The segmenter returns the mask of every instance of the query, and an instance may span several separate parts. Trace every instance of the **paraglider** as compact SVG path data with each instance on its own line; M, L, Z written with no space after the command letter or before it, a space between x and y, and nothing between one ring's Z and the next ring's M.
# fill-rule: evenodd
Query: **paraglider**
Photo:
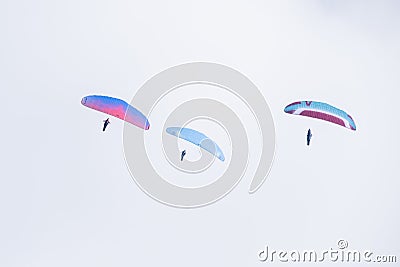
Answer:
M202 133L192 129L188 128L172 127L170 127L166 129L167 133L190 142L198 146L212 154L216 157L222 161L226 160L222 151L218 145L212 140L208 137ZM182 159L183 161L183 156Z
M186 150L183 150L181 153L181 161L183 161L183 159L186 154Z
M104 122L103 129L103 131L105 131L107 126L109 125L107 124L110 124L109 118L108 118L102 122Z
M95 95L91 95L82 98L81 103L85 106L104 113L111 115L127 122L145 130L148 130L150 126L149 122L145 116L138 110L124 101L120 99L107 96ZM106 127L105 124L104 131Z
M312 130L308 129L307 138L307 146L311 145L310 144L311 139L312 135L311 131Z
M306 116L323 120L340 125L347 128L355 131L356 127L355 123L352 117L344 111L337 108L326 103L319 102L313 101L300 101L289 104L285 107L284 112L291 114L296 115Z

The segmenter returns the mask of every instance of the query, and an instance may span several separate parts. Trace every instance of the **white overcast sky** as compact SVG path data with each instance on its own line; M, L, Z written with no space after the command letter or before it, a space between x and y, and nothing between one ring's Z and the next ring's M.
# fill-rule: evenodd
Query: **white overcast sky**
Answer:
M266 245L278 249L330 249L340 239L346 239L352 249L369 249L379 254L400 255L399 176L399 126L398 111L400 76L400 3L396 1L83 1L22 1L0 0L0 91L2 116L1 120L0 237L0 266L261 266L256 253ZM168 67L191 61L210 61L230 66L245 74L260 88L272 111L275 121L277 140L275 161L268 179L256 194L247 194L252 175L247 175L229 195L217 203L200 209L182 210L160 204L143 193L132 180L126 167L122 149L122 123L115 119L106 133L101 132L101 122L105 116L80 105L80 97L91 94L106 94L129 100L145 81ZM286 115L283 111L284 105L297 100L322 100L344 109L352 115L358 127L356 132L320 121ZM305 133L309 127L315 132L312 147L305 147Z

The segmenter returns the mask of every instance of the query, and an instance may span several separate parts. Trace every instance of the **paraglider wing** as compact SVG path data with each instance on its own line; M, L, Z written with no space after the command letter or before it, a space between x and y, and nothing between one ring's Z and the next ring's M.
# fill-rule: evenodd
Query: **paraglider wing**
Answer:
M212 140L204 134L192 129L188 128L172 127L170 127L166 129L167 133L177 137L188 141L202 148L212 154L216 157L222 161L226 160L222 151L218 145Z
M289 114L306 116L315 118L331 122L342 126L352 130L356 130L356 126L354 121L352 117L344 111L325 103L313 101L300 101L289 104L285 107L284 111Z
M85 106L101 112L106 113L113 116L146 130L149 130L150 125L146 117L138 110L130 105L126 102L120 99L106 96L94 95L82 97L81 103Z

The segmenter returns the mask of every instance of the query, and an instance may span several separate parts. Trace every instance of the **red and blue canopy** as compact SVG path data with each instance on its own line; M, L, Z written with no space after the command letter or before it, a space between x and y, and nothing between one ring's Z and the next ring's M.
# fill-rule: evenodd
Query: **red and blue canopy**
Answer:
M305 116L319 119L323 120L340 125L347 128L352 130L356 130L356 126L354 121L352 117L344 111L337 108L326 103L313 101L300 101L289 104L285 107L284 111L289 114Z

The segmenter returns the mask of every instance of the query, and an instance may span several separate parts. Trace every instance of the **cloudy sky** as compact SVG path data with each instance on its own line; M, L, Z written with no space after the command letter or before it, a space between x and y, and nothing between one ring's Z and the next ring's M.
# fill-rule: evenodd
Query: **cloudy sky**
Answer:
M348 240L351 249L369 249L378 254L400 256L398 204L399 200L398 153L400 147L397 111L400 81L400 4L395 1L70 1L20 1L0 0L0 95L2 100L0 204L0 266L260 266L256 253L267 245L276 249L330 249L340 239ZM168 67L192 61L208 61L228 65L249 77L265 96L274 117L277 137L275 160L269 176L259 191L251 195L247 192L254 170L251 166L241 182L227 197L212 205L198 209L184 210L163 205L143 193L131 178L124 160L122 140L123 123L114 119L106 133L101 132L102 114L86 109L80 104L81 97L91 94L106 94L129 100L146 80ZM348 111L356 121L357 132L319 121L286 115L283 111L285 105L295 100L323 100ZM309 127L315 132L312 147L305 147L305 133Z

